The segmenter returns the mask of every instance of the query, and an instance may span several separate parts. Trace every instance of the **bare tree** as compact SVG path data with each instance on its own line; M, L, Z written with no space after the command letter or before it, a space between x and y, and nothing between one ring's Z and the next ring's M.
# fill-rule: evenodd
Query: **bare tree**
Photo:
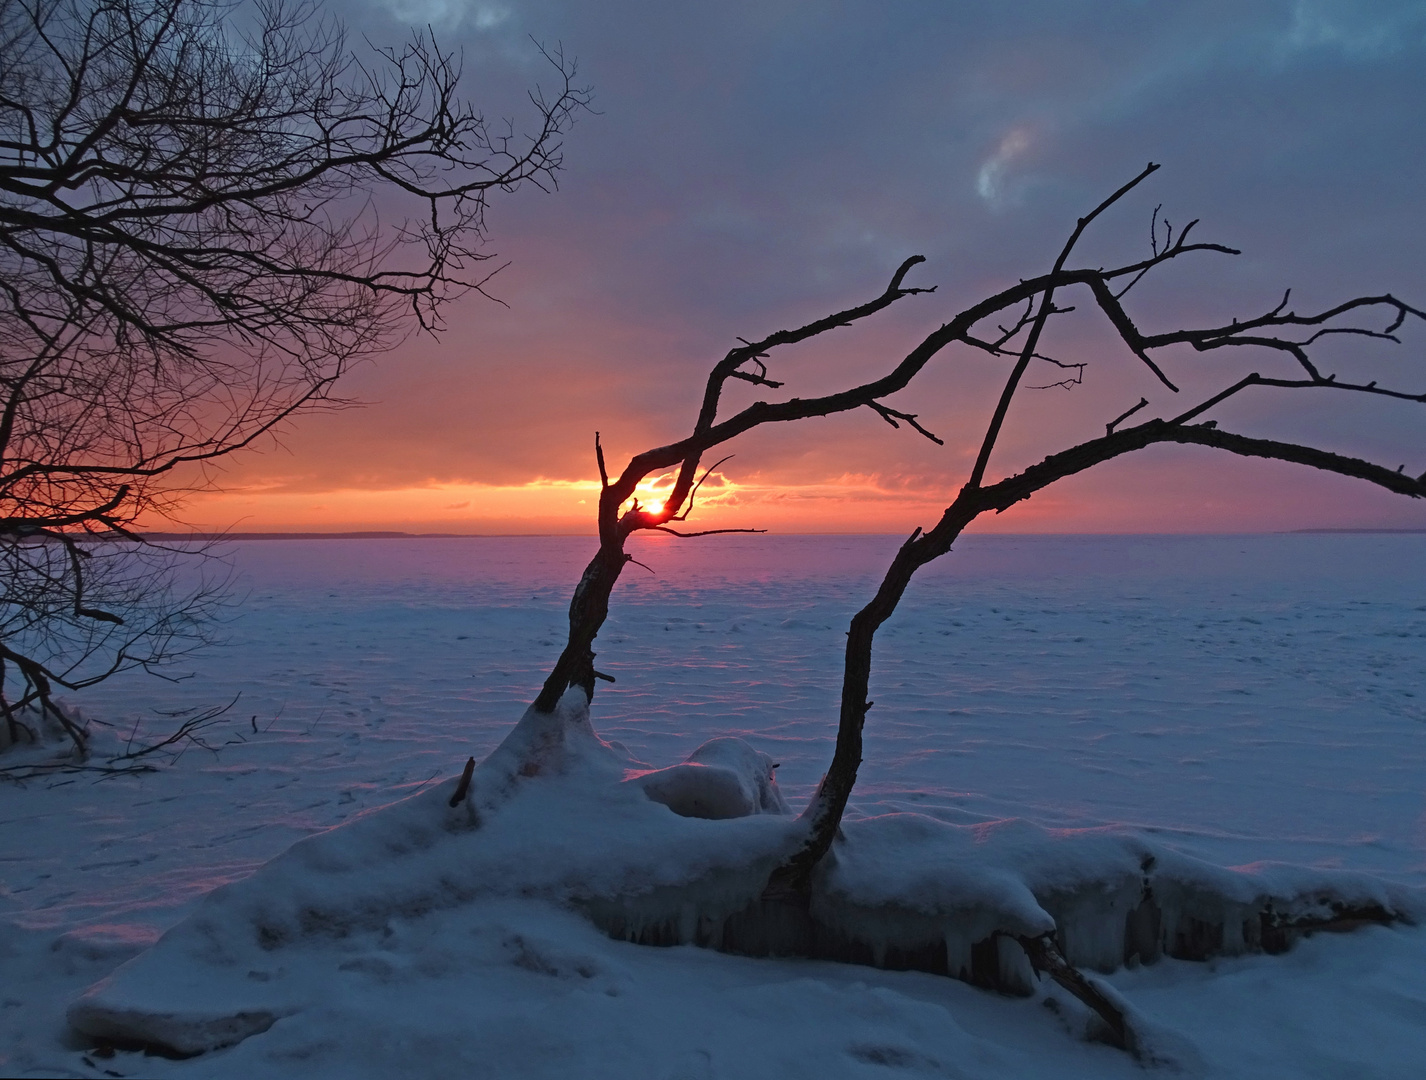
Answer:
M1168 225L1160 242L1155 214L1152 258L1114 269L1065 269L1086 227L1159 168L1152 164L1077 222L1054 265L1013 325L987 341L974 337L973 328L956 339L1014 362L981 439L969 478L932 529L916 529L899 550L873 599L854 616L848 633L837 742L832 765L803 816L809 829L805 844L774 873L765 894L770 898L807 895L811 872L831 847L855 781L860 761L875 632L894 611L917 569L948 552L962 531L984 512L1002 512L1055 482L1122 455L1159 443L1203 445L1247 457L1275 459L1359 479L1412 498L1426 497L1426 473L1417 476L1313 446L1254 437L1221 429L1217 420L1203 419L1216 405L1253 388L1339 392L1426 403L1426 392L1393 388L1323 373L1312 357L1312 345L1331 337L1354 337L1398 342L1397 333L1409 317L1426 321L1426 313L1389 294L1356 297L1305 315L1289 308L1290 291L1271 309L1254 317L1210 326L1143 333L1123 305L1124 296L1157 267L1193 250L1235 255L1238 251L1218 245L1187 242L1196 220L1174 235ZM1208 397L1124 428L1121 424L1153 407L1146 397L1106 423L1104 435L1047 456L1043 461L988 484L987 468L1013 401L1031 365L1038 361L1064 365L1039 352L1048 321L1071 310L1056 300L1059 291L1071 287L1087 292L1126 348L1173 395L1180 391L1154 357L1162 350L1185 345L1199 353L1227 350L1250 357L1243 365L1273 364L1270 375L1252 369Z
M252 444L301 409L333 401L333 385L353 363L390 347L410 330L437 331L445 303L489 279L484 216L490 192L552 186L561 163L561 136L589 97L560 51L548 52L557 91L530 94L532 125L492 124L459 95L460 63L425 33L361 59L311 0L0 0L0 574L0 709L15 736L17 707L34 703L83 740L52 700L52 687L82 687L125 667L154 665L200 637L197 617L210 596L176 586L168 553L140 547L132 525L145 514L170 512L182 490L207 482L207 464Z
M686 519L705 471L699 472L704 453L757 426L869 407L895 427L903 423L940 444L912 415L892 408L884 399L907 386L930 359L951 346L965 346L1008 363L1006 381L986 426L968 479L933 529L917 529L898 551L876 595L850 622L837 739L832 765L803 815L805 841L772 875L762 897L766 903L805 907L813 870L831 847L856 779L861 753L875 632L895 609L917 569L947 552L960 533L983 513L1004 511L1055 482L1127 453L1160 443L1196 444L1250 457L1281 460L1366 481L1392 492L1416 498L1426 496L1426 478L1313 446L1224 431L1208 413L1236 395L1267 389L1280 394L1301 391L1426 403L1426 393L1323 373L1313 349L1328 338L1396 342L1407 319L1426 320L1426 313L1389 294L1361 296L1303 315L1289 307L1289 296L1261 315L1195 328L1144 332L1124 304L1130 290L1168 264L1192 254L1239 254L1225 245L1190 241L1196 220L1176 232L1154 214L1150 257L1114 267L1071 267L1071 255L1089 225L1159 168L1151 164L1077 223L1049 273L1031 277L963 309L929 334L880 378L825 396L756 402L720 421L719 398L731 378L777 390L766 363L773 349L848 326L909 295L934 291L903 284L919 256L904 262L881 295L866 303L732 349L710 372L701 409L689 436L635 456L612 482L595 439L603 490L599 506L600 548L578 584L571 604L569 641L534 704L547 712L569 686L582 686L592 699L596 676L592 645L606 616L612 587L630 556L623 548L628 537L639 530L675 531L668 523ZM994 482L987 481L989 463L1012 405L1032 364L1050 365L1056 382L1084 367L1050 356L1043 343L1049 321L1072 310L1062 299L1071 290L1086 294L1130 355L1149 370L1170 403L1179 390L1157 357L1176 346L1244 358L1242 375L1194 404L1162 408L1145 398L1105 423L1105 433ZM641 480L676 468L676 481L661 509L642 508L633 495ZM1131 417L1151 416L1126 428Z
M1255 317L1147 333L1126 307L1126 297L1140 283L1174 261L1195 254L1238 255L1225 245L1190 241L1195 221L1176 232L1154 212L1150 257L1111 268L1071 266L1070 259L1086 228L1159 168L1151 164L1077 223L1049 273L1026 279L964 308L926 336L882 376L820 397L758 401L720 420L720 398L731 379L774 391L784 384L770 377L769 355L780 346L808 340L876 314L906 296L935 291L903 284L920 256L902 263L881 295L865 303L734 348L712 368L691 434L637 455L611 481L597 433L594 445L602 486L599 508L599 548L577 586L569 609L569 640L533 706L548 713L572 686L593 697L597 672L593 644L607 615L611 592L630 556L626 540L641 529L697 536L671 527L689 518L700 484L722 461L703 467L703 454L756 427L869 407L894 427L904 424L938 444L943 440L885 399L907 386L931 358L952 346L968 347L1008 365L1004 385L983 431L969 477L931 530L916 529L900 547L874 597L851 621L846 648L838 734L831 766L800 818L801 838L745 910L727 920L707 944L735 952L838 956L835 941L820 947L811 903L815 870L832 848L860 766L875 633L895 610L917 570L947 552L961 532L985 512L1002 512L1057 481L1133 451L1164 443L1199 445L1249 457L1279 460L1358 479L1407 497L1426 497L1426 473L1416 476L1323 448L1226 431L1209 415L1215 407L1242 394L1268 390L1290 399L1293 391L1426 403L1426 392L1325 372L1316 354L1323 340L1395 342L1407 320L1426 320L1426 313L1389 294L1355 297L1305 314L1290 308L1290 296ZM1086 295L1129 356L1146 367L1163 392L1105 420L1104 433L992 482L986 476L1012 405L1021 390L1078 383L1088 360L1059 360L1044 343L1049 322L1074 310L1063 298L1072 291ZM1017 939L1035 971L1047 974L1099 1015L1107 1040L1137 1054L1137 1037L1118 1003L1068 962L1054 933ZM1169 374L1170 360L1181 363L1187 350L1238 359L1240 374L1188 406L1172 403L1179 389ZM1381 906L1335 905L1329 914L1310 914L1281 925L1271 910L1262 914L1266 940L1322 928L1343 929L1399 917ZM671 470L676 477L662 506L640 506L635 493L640 482ZM1024 380L1035 364L1050 367L1049 381L1032 388ZM473 759L450 801L456 806L469 790Z

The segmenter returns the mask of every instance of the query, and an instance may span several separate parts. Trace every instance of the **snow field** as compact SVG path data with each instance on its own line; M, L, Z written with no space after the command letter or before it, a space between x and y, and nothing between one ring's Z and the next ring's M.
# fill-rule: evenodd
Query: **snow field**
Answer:
M917 810L952 826L1065 830L1118 826L1164 850L1226 868L1261 861L1368 873L1386 889L1426 882L1421 659L1426 622L1422 537L1307 537L970 539L918 588L880 641L858 814ZM194 683L110 685L85 703L88 713L132 720L161 698L167 708L245 691L218 757L195 751L159 776L0 790L1 970L0 1045L7 1071L93 1076L80 1047L66 1047L61 1018L67 999L189 913L211 886L239 879L295 839L454 774L468 752L482 758L519 714L558 645L563 606L587 541L250 542L237 553L251 585L248 613ZM611 941L558 905L487 897L468 915L434 913L393 927L414 940L340 960L320 999L234 1048L179 1063L120 1055L94 1065L131 1075L425 1075L452 1068L487 1075L626 1075L779 1076L816 1075L1113 1076L1134 1066L1114 1051L1075 1040L1079 1006L1054 992L1015 1002L930 976L811 962L747 960L683 948L654 950ZM595 727L650 765L671 766L714 735L738 734L775 759L783 792L799 806L831 754L841 629L896 539L827 537L654 547L638 555L661 574L628 579L601 640L600 666L621 680L595 700ZM1170 1058L1192 1074L1255 1076L1416 1076L1426 1052L1426 946L1415 928L1309 939L1285 956L1160 963L1113 977ZM887 864L864 885L908 865L887 846ZM752 821L689 823L707 829L748 828Z

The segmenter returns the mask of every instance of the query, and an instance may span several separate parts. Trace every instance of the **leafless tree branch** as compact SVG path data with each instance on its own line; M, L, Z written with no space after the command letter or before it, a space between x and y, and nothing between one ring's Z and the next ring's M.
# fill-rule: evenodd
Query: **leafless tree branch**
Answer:
M0 583L0 640L21 701L58 711L48 686L76 688L128 666L156 667L178 641L197 642L192 621L214 598L188 596L196 607L166 615L149 598L183 599L161 569L171 549L145 549L132 525L141 518L173 512L185 489L205 484L208 464L257 444L301 409L340 405L334 385L353 364L389 348L410 331L438 331L446 303L468 291L484 292L494 256L486 250L485 213L491 193L556 183L565 131L591 98L560 49L543 50L555 82L551 94L532 93L529 128L491 123L458 93L460 59L419 31L404 46L354 54L341 27L312 0L0 0Z

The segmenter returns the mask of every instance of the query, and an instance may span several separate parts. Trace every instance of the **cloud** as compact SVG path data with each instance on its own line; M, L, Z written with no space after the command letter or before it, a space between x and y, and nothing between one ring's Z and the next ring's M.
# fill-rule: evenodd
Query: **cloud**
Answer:
M976 191L986 202L999 206L1006 200L1006 176L1010 166L1031 147L1031 133L1024 127L1017 127L1010 130L1000 141L995 151L982 165L977 174Z
M1395 54L1413 45L1420 47L1426 27L1426 12L1419 3L1379 2L1365 3L1360 0L1344 3L1339 0L1298 0L1294 5L1290 27L1279 43L1282 50L1288 54L1320 49L1332 49L1356 60L1367 60Z
M483 33L498 29L511 19L512 11L509 6L489 0L376 0L377 4L395 20L415 26L429 26L437 30L449 32L464 29Z

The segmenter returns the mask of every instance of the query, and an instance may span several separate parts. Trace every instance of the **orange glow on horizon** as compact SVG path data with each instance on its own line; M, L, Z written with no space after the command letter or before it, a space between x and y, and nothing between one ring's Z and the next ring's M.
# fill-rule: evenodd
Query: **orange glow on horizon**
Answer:
M1097 474L1071 478L1000 514L986 514L973 525L974 532L1056 533L1246 532L1363 525L1423 527L1420 508L1341 480L1296 488L1293 467L1268 468L1227 461L1208 469L1192 458L1125 463ZM389 531L461 534L595 534L599 481L539 479L521 484L431 483L408 487L307 490L282 479L268 479L224 491L195 493L177 516L182 526L201 531L281 531L304 532ZM808 483L765 474L732 479L714 472L696 495L687 525L697 529L766 529L783 533L905 533L934 525L952 496L952 485L929 477L846 474ZM643 481L634 494L643 510L661 512L675 479L672 473ZM141 528L168 531L175 522L156 519L139 523Z
M597 531L598 481L538 480L519 485L433 484L392 489L291 490L279 482L257 483L223 492L196 492L178 516L183 525L202 531L392 531L495 534L528 533L592 534ZM941 510L940 501L909 492L883 490L876 478L848 475L823 483L787 484L772 478L735 481L714 472L693 499L688 524L702 528L770 528L784 532L900 531L902 517L915 517L907 526L933 520ZM637 503L650 514L662 511L675 478L672 473L641 482L625 509ZM161 519L141 523L147 529L172 530L175 524Z

